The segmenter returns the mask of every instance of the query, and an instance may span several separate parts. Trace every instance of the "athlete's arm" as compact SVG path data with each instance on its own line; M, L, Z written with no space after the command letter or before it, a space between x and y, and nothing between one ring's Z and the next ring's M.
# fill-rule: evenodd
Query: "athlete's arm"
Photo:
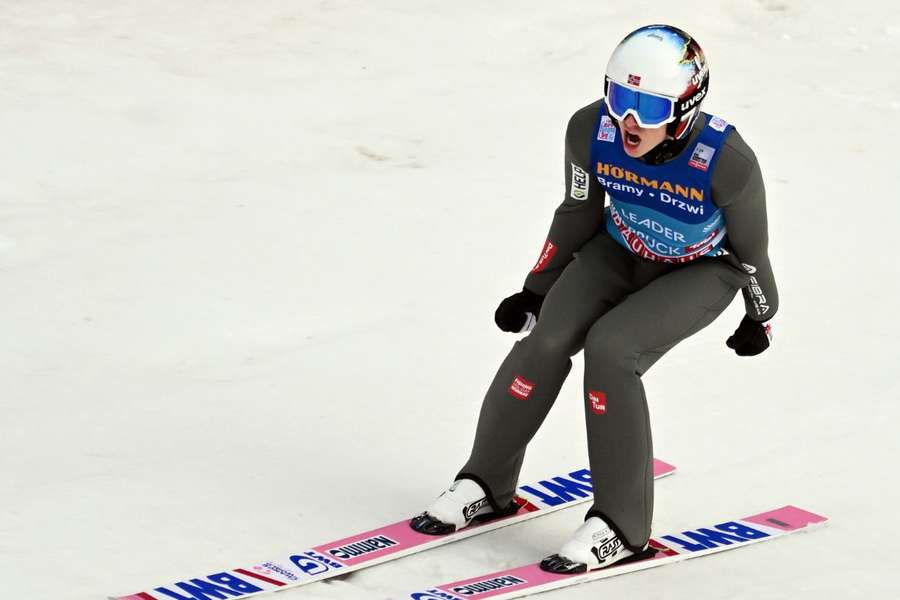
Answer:
M556 209L547 239L537 263L525 281L524 288L542 296L546 294L572 259L574 254L602 228L605 191L593 175L590 163L591 143L601 100L582 108L573 115L568 123L565 142L565 195L562 204Z
M729 243L736 257L751 278L750 284L742 290L744 297L747 317L754 322L770 321L778 309L778 292L768 253L768 229L765 190L759 164L753 152L737 132L733 131L727 139L713 177L713 200L722 209L726 224Z

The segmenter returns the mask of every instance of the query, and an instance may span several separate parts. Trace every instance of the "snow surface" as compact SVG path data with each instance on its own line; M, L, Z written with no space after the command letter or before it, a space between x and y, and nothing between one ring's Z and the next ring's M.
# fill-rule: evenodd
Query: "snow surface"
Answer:
M756 359L739 359L722 345L742 315L739 301L710 327L675 350L646 377L658 456L679 465L679 473L657 485L655 528L661 532L792 503L832 517L826 528L752 548L548 594L553 598L896 598L898 482L898 303L896 154L900 115L900 10L896 1L554 2L175 1L0 2L0 125L4 174L0 182L0 414L0 575L4 598L89 600L246 564L384 524L417 512L443 488L467 455L482 394L514 338L492 326L497 301L517 290L540 250L553 210L562 199L562 141L569 114L599 97L607 54L626 32L646 22L673 22L698 36L712 62L712 89L705 108L737 124L762 161L769 197L771 249L782 298L776 347ZM577 508L349 576L282 593L278 598L376 598L534 560L558 548L583 517ZM578 360L555 409L532 445L522 478L586 463Z

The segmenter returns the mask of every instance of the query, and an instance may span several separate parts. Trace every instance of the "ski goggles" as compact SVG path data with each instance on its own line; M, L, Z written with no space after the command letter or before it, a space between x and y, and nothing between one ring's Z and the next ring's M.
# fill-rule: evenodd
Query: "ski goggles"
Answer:
M608 79L605 101L609 114L617 120L624 120L628 114L632 114L640 126L646 128L654 128L673 121L675 119L676 99L630 88Z

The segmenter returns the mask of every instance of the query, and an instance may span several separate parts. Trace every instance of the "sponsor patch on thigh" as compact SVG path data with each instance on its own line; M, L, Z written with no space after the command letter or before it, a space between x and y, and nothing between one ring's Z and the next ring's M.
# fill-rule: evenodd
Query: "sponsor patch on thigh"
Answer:
M596 391L588 391L588 399L593 412L598 415L605 415L607 410L607 397L604 392Z

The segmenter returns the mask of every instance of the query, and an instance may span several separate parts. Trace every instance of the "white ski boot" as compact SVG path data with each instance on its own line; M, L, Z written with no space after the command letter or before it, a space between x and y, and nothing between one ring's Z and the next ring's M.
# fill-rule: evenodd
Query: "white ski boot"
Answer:
M602 518L594 516L586 520L576 531L572 538L562 546L558 554L551 555L543 560L540 565L543 570L556 573L578 573L607 567L624 559L634 556L633 552L624 546L623 542L608 524Z
M411 520L409 525L416 531L431 535L443 535L462 529L467 526L474 520L482 521L491 519L496 515L487 498L486 494L479 484L470 479L461 479L456 481L444 492L421 514Z

